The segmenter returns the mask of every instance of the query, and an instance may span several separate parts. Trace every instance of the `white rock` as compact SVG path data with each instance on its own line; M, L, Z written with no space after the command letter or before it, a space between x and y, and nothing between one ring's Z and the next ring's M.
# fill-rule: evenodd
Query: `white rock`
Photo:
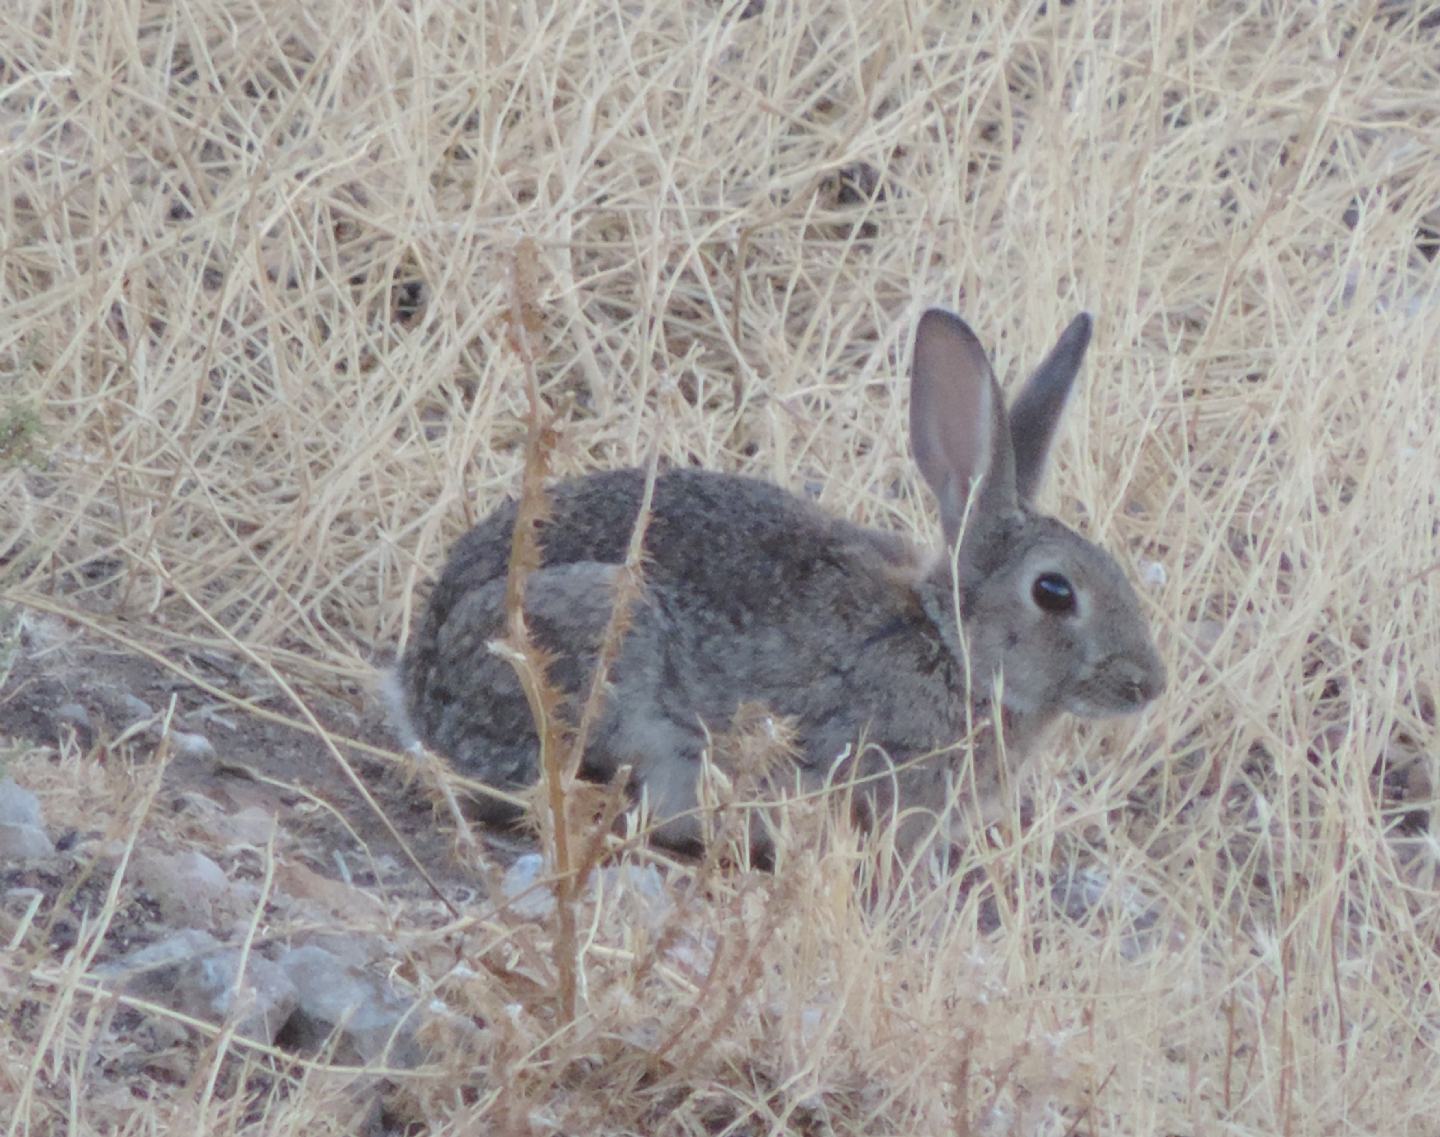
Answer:
M235 1017L239 1035L270 1044L290 1018L298 1000L297 989L282 969L253 950L249 956L243 983L237 983L242 954L239 948L225 946L207 933L191 929L180 932L96 969L97 978L131 995L219 1025Z
M520 856L507 869L501 881L501 889L513 912L522 918L536 920L544 919L554 911L554 896L552 890L543 882L544 862L542 855L532 853Z
M138 722L154 717L155 712L147 702L130 693L125 693L120 696L119 705L129 717L131 723Z
M83 704L76 702L68 702L59 706L54 713L57 721L68 724L78 730L88 730L92 728L92 721L88 710Z
M184 757L213 758L216 753L215 747L206 736L196 733L173 730L170 733L170 741L176 753Z
M301 1050L317 1051L332 1044L340 1061L381 1062L393 1066L414 1066L422 1055L414 1037L417 1004L379 976L349 964L324 949L313 944L291 949L278 962L299 992L299 1003L287 1031Z
M45 831L36 826L8 824L0 823L0 861L7 861L35 859L51 856L56 851L53 842Z
M11 779L0 780L0 823L19 825L26 825L43 828L43 818L39 799L33 792L20 786Z
M132 872L135 880L157 904L167 922L191 928L213 928L238 905L226 903L232 890L231 884L222 868L205 854L195 851L172 854L151 850L141 850L133 859Z

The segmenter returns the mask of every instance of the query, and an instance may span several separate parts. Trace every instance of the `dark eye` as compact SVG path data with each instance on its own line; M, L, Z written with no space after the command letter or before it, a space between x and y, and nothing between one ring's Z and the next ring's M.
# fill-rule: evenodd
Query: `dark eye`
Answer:
M1040 575L1036 578L1032 587L1032 598L1039 608L1050 613L1062 614L1075 612L1076 598L1074 588L1066 577L1058 573L1048 572Z

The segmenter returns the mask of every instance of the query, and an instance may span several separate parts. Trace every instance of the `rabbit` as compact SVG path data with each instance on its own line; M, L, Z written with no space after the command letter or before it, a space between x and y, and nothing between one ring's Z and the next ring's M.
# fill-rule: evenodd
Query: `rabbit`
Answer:
M1075 318L1007 412L984 348L960 317L939 308L923 313L914 336L909 434L914 461L938 501L945 543L939 555L921 556L905 539L830 516L812 502L760 479L688 467L658 474L644 546L643 587L608 679L606 706L588 736L581 773L604 781L628 765L632 791L646 799L659 843L693 852L707 833L696 790L705 753L728 775L712 742L730 727L741 707L761 706L793 729L793 760L769 792L850 782L852 808L866 825L893 815L899 847L910 850L933 831L952 837L997 820L1006 787L1045 728L1063 712L1096 718L1137 711L1161 694L1167 678L1136 595L1111 555L1032 507L1053 435L1091 335L1089 315ZM458 540L396 674L406 729L468 776L513 791L538 780L538 743L530 709L512 665L486 646L503 637L507 566L517 505L504 504ZM642 471L623 468L564 481L549 490L549 512L538 528L542 564L526 580L526 626L549 655L549 679L567 694L572 720L586 696L646 481ZM760 856L770 850L768 826L752 826L751 847ZM506 821L514 807L480 807L482 818ZM981 812L957 818L954 808L967 797Z

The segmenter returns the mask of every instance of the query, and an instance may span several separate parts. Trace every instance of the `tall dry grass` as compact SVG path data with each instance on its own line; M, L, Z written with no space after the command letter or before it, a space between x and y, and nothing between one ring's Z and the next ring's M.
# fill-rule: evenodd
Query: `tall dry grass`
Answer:
M914 316L935 302L963 310L1009 377L1033 363L1077 308L1095 312L1098 331L1047 492L1053 510L1114 550L1139 578L1174 679L1163 701L1137 722L1061 733L1027 827L969 854L968 875L908 893L863 892L845 849L798 851L776 876L705 876L660 922L626 890L590 900L578 1019L562 1025L545 993L546 923L526 933L523 998L498 969L411 974L484 1027L414 1091L426 1118L506 1132L1433 1134L1440 1111L1437 848L1428 818L1436 757L1440 296L1440 42L1433 5L1090 0L1075 4L643 3L147 3L66 7L14 0L0 17L0 543L6 604L56 606L146 646L248 653L308 690L355 690L403 637L450 541L519 483L528 420L512 300L523 290L543 396L556 413L558 474L663 457L766 475L855 520L930 535L934 525L907 458L901 373ZM0 1099L26 1103L11 1132L104 1130L108 1098L87 1098L85 1007L35 989L24 994L56 1027L37 1066L20 1034L0 1046ZM312 1123L316 1084L299 1076L262 1116L161 1083L127 1130L192 1122L214 1132L289 1132ZM509 944L488 910L462 929L472 962ZM1398 804L1384 793L1406 771L1415 792Z

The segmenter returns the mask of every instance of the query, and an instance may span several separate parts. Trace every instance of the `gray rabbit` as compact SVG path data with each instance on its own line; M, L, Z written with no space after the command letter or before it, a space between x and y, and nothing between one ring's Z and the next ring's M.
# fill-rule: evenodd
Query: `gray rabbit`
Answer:
M1091 336L1089 317L1076 317L1008 411L979 339L958 316L933 308L918 323L912 364L910 432L915 461L938 499L948 553L918 557L902 539L830 516L805 499L759 479L679 468L658 475L645 547L644 588L610 677L606 708L589 736L582 772L603 781L627 764L666 845L694 847L706 832L696 806L702 756L743 707L760 705L795 728L793 764L776 778L772 790L847 782L862 818L897 816L902 849L934 831L953 833L956 802L978 801L982 820L993 820L1002 789L1042 730L1062 712L1097 718L1139 710L1163 691L1166 676L1134 592L1109 554L1031 506L1054 431ZM511 664L486 646L503 636L507 561L517 507L503 505L458 541L400 666L398 697L412 733L471 777L510 790L536 782L538 745L529 707ZM572 716L584 698L644 489L644 474L634 469L603 472L558 484L550 492L550 515L540 529L543 566L527 578L526 625L551 658L550 678L571 697ZM764 825L755 825L750 841L763 854L769 847Z

